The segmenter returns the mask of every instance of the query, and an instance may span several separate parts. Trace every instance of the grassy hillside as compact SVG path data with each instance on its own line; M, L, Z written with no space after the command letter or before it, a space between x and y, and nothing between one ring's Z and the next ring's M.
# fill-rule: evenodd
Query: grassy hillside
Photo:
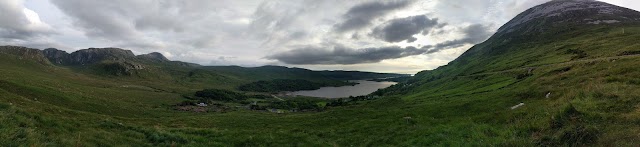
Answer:
M195 67L140 62L148 67L130 76L114 76L89 67L62 67L9 54L0 54L0 133L0 144L10 146L115 146L119 145L142 146L589 146L632 146L640 144L640 82L640 41L640 24L616 24L565 26L529 34L499 34L474 47L449 64L434 70L421 72L406 81L375 93L380 96L373 100L352 101L349 105L331 107L319 112L302 112L279 114L260 111L242 110L227 112L198 113L173 110L172 106L185 100L182 95L209 88L233 90L237 86L255 81L288 78L322 82L335 79L339 74L328 75L301 69L274 67L243 68L239 67Z
M640 113L638 114L640 73L636 68L640 60L640 56L624 54L635 50L639 43L627 38L636 38L640 27L627 26L625 35L616 28L596 28L588 29L604 37L597 39L586 36L568 37L563 40L555 40L557 44L522 42L505 49L504 53L493 54L494 58L473 58L472 52L464 54L470 58L456 60L449 65L433 71L422 72L408 82L386 90L385 97L369 101L362 101L357 105L334 107L322 112L308 112L281 114L251 111L237 111L226 113L197 113L174 111L169 106L183 100L179 93L172 93L172 89L185 89L172 83L123 78L106 78L27 60L22 60L16 56L1 54L0 85L0 129L0 144L11 145L119 145L126 144L138 146L204 145L225 146L263 145L268 146L385 145L439 145L462 146L485 145L569 145L592 144L607 146L621 146L638 144ZM566 50L581 49L588 55L583 58L574 58ZM491 63L484 66L463 65L464 60L480 60ZM509 54L509 50L527 51L526 55ZM520 103L526 104L514 110L509 108ZM524 61L532 56L539 57L534 61ZM121 85L147 85L138 87ZM514 62L501 63L502 59ZM489 46L485 43L475 47Z

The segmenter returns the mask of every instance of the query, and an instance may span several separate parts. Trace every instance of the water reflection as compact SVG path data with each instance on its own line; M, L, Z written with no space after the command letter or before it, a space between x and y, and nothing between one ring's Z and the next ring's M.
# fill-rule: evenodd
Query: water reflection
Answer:
M296 95L309 96L313 97L332 98L342 98L352 96L360 96L369 94L374 92L379 89L388 87L397 83L395 82L379 82L371 81L358 80L353 82L360 83L354 86L330 87L323 87L317 90L305 91L300 91L292 92L289 94Z

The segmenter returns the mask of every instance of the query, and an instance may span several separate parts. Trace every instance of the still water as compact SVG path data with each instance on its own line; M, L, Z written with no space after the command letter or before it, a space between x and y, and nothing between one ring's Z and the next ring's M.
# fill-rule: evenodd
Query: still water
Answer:
M323 87L319 89L315 90L307 91L297 91L289 93L292 95L298 95L315 97L328 98L342 98L352 96L360 96L369 94L374 92L379 89L388 87L397 83L395 82L378 82L372 81L359 80L355 81L350 81L353 82L360 83L353 86L331 87Z

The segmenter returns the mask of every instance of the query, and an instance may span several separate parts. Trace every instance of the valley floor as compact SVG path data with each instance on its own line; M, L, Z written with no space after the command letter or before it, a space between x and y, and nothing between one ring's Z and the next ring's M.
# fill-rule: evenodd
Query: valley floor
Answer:
M633 66L640 62L638 56L610 57L538 66L529 77L518 79L513 77L527 71L527 68L460 76L446 84L436 83L427 89L422 88L405 95L387 96L376 100L364 101L357 105L330 108L322 112L307 112L280 114L251 111L237 111L225 113L197 113L174 111L169 106L182 100L179 94L145 88L120 87L127 82L95 79L88 75L76 75L61 68L51 67L42 70L29 63L0 69L3 77L0 81L0 132L0 144L11 146L29 145L80 146L122 145L145 146L314 146L372 146L389 145L500 146L516 146L597 144L605 146L620 146L638 144L640 129L636 124L640 122L639 99L640 72ZM514 110L509 108L522 102L526 105ZM545 98L546 93L551 93L550 98ZM460 87L455 89L446 88L450 86ZM573 77L569 82L563 79ZM592 70L605 71L597 73Z

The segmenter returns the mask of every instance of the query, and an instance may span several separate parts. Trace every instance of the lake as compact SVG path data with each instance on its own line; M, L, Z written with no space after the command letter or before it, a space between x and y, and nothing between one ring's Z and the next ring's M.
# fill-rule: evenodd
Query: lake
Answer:
M398 83L394 82L380 82L360 80L352 81L359 84L353 86L331 87L323 87L319 89L315 90L305 91L295 91L288 94L295 95L308 96L312 97L331 98L343 98L351 96L358 96L367 95L374 92L379 89L386 88Z

